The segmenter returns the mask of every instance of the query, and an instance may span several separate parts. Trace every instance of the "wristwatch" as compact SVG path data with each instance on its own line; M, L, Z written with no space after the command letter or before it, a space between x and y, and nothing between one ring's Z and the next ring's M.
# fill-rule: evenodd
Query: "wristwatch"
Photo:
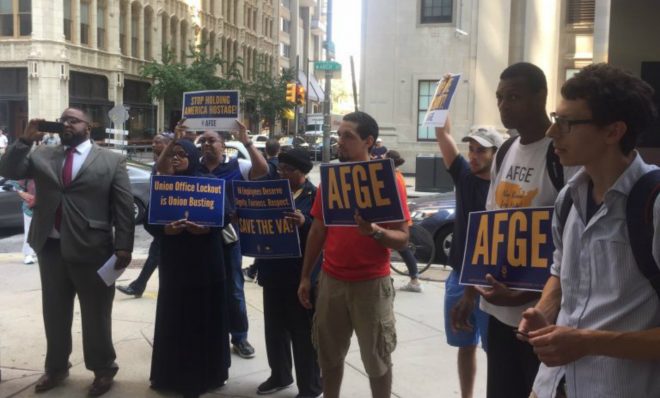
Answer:
M379 241L384 237L384 231L381 229L377 229L370 235L374 240Z
M247 148L248 148L253 145L253 144L252 140L250 140L243 145Z

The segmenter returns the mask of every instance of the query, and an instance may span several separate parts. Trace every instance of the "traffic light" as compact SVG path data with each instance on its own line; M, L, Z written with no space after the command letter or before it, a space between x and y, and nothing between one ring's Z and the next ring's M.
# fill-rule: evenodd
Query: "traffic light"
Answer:
M300 105L304 105L305 103L305 98L306 93L305 92L305 88L301 85L297 85L296 88L296 104Z
M285 97L287 102L294 103L296 102L296 89L297 85L294 83L287 83L286 92L286 97Z

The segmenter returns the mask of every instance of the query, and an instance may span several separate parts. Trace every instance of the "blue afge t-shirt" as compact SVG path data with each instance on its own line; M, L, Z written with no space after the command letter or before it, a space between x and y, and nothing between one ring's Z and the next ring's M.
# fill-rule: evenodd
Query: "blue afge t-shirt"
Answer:
M490 181L478 177L471 172L469 165L465 158L459 154L451 165L448 171L452 178L456 189L456 206L454 227L452 243L450 250L449 261L449 265L456 271L460 271L462 266L465 246L468 217L470 212L485 210L485 206L489 188Z

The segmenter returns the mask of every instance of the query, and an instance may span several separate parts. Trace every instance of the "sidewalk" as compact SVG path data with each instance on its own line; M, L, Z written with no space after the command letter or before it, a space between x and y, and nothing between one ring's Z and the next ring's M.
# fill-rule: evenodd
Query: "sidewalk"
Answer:
M397 319L398 344L393 356L394 369L393 397L460 397L458 378L456 372L456 350L446 345L442 315L444 283L436 281L425 281L423 293L396 292L395 308ZM45 341L41 311L41 295L38 267L23 265L21 253L2 253L0 257L0 365L2 371L0 398L19 397L35 397L34 384L42 373L45 351ZM117 293L113 313L113 334L120 368L114 387L103 397L118 398L177 396L161 394L149 389L149 375L151 359L151 348L158 282L157 273L152 277L143 298L137 299ZM256 358L243 359L233 354L229 381L225 387L205 395L205 397L255 397L257 386L269 376L264 342L261 288L257 284L246 282L245 289L250 325L250 341L256 348ZM76 308L73 330L73 346L71 375L63 385L39 396L46 398L66 398L85 397L93 375L85 369L82 359L81 334L79 312ZM370 397L369 383L361 362L357 343L354 338L346 363L342 397L353 398ZM485 355L479 350L475 397L485 397ZM121 278L119 283L126 283L135 278L144 259L137 258ZM297 390L295 386L270 395L274 397L295 397ZM448 271L439 268L427 271L437 280L444 279ZM393 274L396 287L406 283L406 278ZM245 259L244 266L248 265L252 259Z

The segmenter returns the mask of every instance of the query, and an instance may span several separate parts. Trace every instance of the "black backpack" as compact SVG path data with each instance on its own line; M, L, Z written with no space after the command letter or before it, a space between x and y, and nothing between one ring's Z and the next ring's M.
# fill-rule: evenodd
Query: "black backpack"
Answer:
M551 141L546 154L546 168L551 181L558 193L563 188L564 184L564 174L563 167L560 163L558 155L555 154L553 145ZM515 140L520 137L511 137L504 142L498 149L495 156L496 171L499 172L503 161L506 154Z
M660 269L653 256L652 249L654 233L653 222L653 210L655 202L660 192L660 168L646 173L635 183L628 196L626 204L626 220L631 248L637 265L640 271L650 283L660 299ZM559 209L559 231L563 236L563 229L573 204L572 198L567 191Z

